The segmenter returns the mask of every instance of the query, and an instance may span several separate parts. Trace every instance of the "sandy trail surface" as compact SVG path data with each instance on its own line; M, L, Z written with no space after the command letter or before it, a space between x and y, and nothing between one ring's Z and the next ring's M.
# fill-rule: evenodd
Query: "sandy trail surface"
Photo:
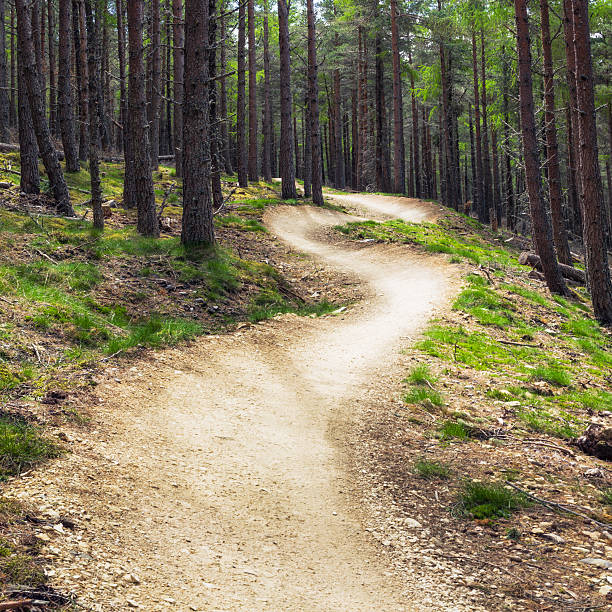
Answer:
M79 450L57 461L47 470L42 489L31 495L42 508L60 507L83 519L75 533L51 549L57 571L52 580L60 588L73 588L92 610L196 610L385 611L466 609L431 575L426 586L393 570L385 551L363 527L363 511L350 469L351 435L371 389L390 379L399 381L405 374L398 365L398 353L449 298L457 282L440 259L412 254L403 247L351 243L333 236L329 228L351 218L346 214L309 207L276 207L264 217L270 231L289 246L361 282L366 298L342 313L315 319L286 316L221 336L204 337L188 347L159 351L127 368L109 374L96 392L100 398L91 435L77 441ZM339 203L350 204L370 218L398 217L418 221L428 218L434 209L407 199L372 196L334 196ZM27 495L29 478L21 485Z

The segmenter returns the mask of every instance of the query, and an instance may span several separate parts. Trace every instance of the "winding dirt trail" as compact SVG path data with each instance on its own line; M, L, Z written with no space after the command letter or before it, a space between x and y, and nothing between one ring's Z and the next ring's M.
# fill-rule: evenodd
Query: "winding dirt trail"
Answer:
M60 460L49 471L43 492L36 501L77 513L86 509L85 530L52 552L58 559L57 586L74 588L94 610L121 610L133 607L146 610L349 611L454 610L453 594L422 585L393 571L384 550L366 533L347 459L351 452L351 431L372 388L403 375L397 363L398 351L421 329L436 308L446 304L456 282L437 258L412 255L405 247L353 245L341 239L329 240L329 227L351 218L344 214L307 207L277 207L264 217L269 230L290 246L362 282L368 297L342 314L315 319L286 316L224 336L205 337L188 348L160 352L101 386L96 429L88 440L80 440L82 450ZM427 218L433 210L406 199L371 196L336 196L340 202L358 206L367 217L391 215L417 221Z

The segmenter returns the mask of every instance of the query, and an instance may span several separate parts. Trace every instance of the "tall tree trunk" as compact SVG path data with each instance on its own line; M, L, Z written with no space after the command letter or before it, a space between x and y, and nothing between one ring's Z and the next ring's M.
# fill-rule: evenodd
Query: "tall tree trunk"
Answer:
M490 155L489 147L488 130L487 96L486 85L486 64L485 45L484 30L482 27L480 32L481 38L481 61L482 77L481 81L482 97L482 149L483 171L483 187L486 206L484 213L486 222L490 221L492 207L494 206L493 202Z
M248 187L248 159L246 135L245 98L246 94L245 55L245 31L246 27L245 18L245 6L243 1L239 2L238 26L237 91L237 154L238 178L239 186L243 188Z
M401 76L401 69L399 47L399 37L397 21L397 0L391 0L391 23L392 45L393 67L393 92L394 114L394 191L397 193L405 193L405 160L404 137L403 114L403 102Z
M220 65L221 70L220 87L220 115L221 137L225 172L230 175L234 173L231 162L230 141L229 139L227 103L227 92L226 79L225 75L227 71L226 54L226 39L225 15L220 15ZM221 12L223 12L225 4L222 4Z
M99 39L100 13L100 4L95 0L85 0L87 36L89 85L89 134L90 138L89 145L89 162L91 193L91 203L93 211L93 227L100 230L104 229L104 217L102 209L102 192L99 169L100 114L99 99L97 93L99 86L99 72L100 58ZM91 5L92 1L96 3L95 20Z
M127 132L127 113L126 82L125 45L125 33L123 20L124 12L123 0L116 0L117 36L117 44L119 68L120 102L120 118L121 128L119 132L120 136L120 150L124 151L124 157L128 157L125 153L125 144L127 140L126 136Z
M161 89L161 43L160 20L160 0L150 0L151 22L151 42L150 47L151 79L150 88L151 94L148 109L148 114L150 142L151 165L153 170L157 170L158 166L159 152L159 137Z
M184 136L184 194L183 205L182 242L187 245L211 245L215 242L210 184L209 115L207 105L202 104L202 100L209 100L209 31L209 0L186 0L185 9L186 36L185 41Z
M35 54L35 49L31 19L31 14L26 4L26 0L16 0L19 44L21 48L21 56L24 62L24 77L34 129L39 149L49 180L59 214L74 216L67 187L57 154L52 142L48 124L45 117L43 92Z
M25 193L37 195L40 191L40 178L38 162L38 146L34 130L26 85L26 69L20 40L17 44L18 67L18 122L20 153L20 190Z
M57 135L57 93L56 82L57 78L56 71L55 40L55 21L54 4L52 0L48 0L47 5L48 29L48 46L49 68L49 124L52 135Z
M543 56L546 137L546 165L549 187L549 198L551 211L554 241L559 262L572 266L572 261L563 214L562 203L562 195L555 114L554 70L553 65L550 33L548 0L540 0L541 24L541 33Z
M77 87L79 94L79 158L83 161L87 159L88 139L87 123L88 119L88 98L87 94L88 86L87 64L86 53L86 40L84 20L80 17L83 12L83 0L73 0L73 28L76 51L76 65Z
M414 81L414 76L412 68L412 55L410 50L409 55L409 61L411 65L410 76L412 115L412 164L414 175L414 193L417 198L422 198L422 189L420 159L419 134L419 116L417 103L415 94Z
M257 112L256 79L257 70L256 61L255 34L255 27L254 0L248 0L248 39L249 49L248 58L249 80L249 143L248 166L248 179L255 182L258 178L257 155Z
M4 0L0 0L0 91L0 139L5 142L8 142L9 128L9 100L7 88L8 83L7 74L6 42L5 31L5 4Z
M612 324L612 289L603 222L605 218L605 209L603 188L598 157L597 132L589 20L587 0L572 0L572 7L578 112L581 183L580 197L582 204L586 270L595 316L606 325Z
M209 90L209 96L210 100L209 109L209 118L208 122L209 130L211 170L211 184L212 198L214 210L220 210L223 204L223 197L221 183L221 172L222 165L219 153L220 146L217 116L216 60L216 31L217 27L216 4L216 0L209 0L208 8L209 14L208 34L209 48L208 52L209 70L208 78L210 83Z
M478 199L477 179L476 156L474 142L474 133L472 115L472 107L470 103L468 107L470 143L470 157L471 165L472 187L472 210L478 212Z
M131 180L133 191L133 201L136 205L138 218L137 227L140 234L147 236L159 236L159 226L156 215L155 202L151 168L151 159L146 104L145 71L143 56L144 0L129 0L127 8L128 20L129 73L128 94L128 122L131 140L130 147L133 159L127 168L133 173Z
M311 127L309 118L310 114L309 107L309 93L307 89L305 97L305 109L306 115L304 145L304 197L309 199L312 195L312 148L311 146L312 142Z
M74 127L74 111L72 93L71 73L70 68L72 64L72 38L71 0L59 0L59 64L62 68L58 74L58 111L60 130L65 159L66 172L78 172L80 168L77 144Z
M17 90L17 68L15 42L16 38L15 29L15 16L14 3L10 3L10 53L11 61L10 65L11 69L10 80L10 125L13 127L17 125L16 88Z
M485 199L485 194L483 186L483 161L481 145L480 108L479 80L478 71L476 37L475 29L473 26L472 33L472 60L474 84L474 116L476 149L476 174L475 199L478 203L478 207L477 211L479 222L484 223L487 219L487 212L488 203Z
M553 242L551 224L542 197L541 177L536 132L532 83L532 72L527 0L514 0L516 24L520 95L520 111L525 170L530 206L534 240L538 254L541 259L543 271L549 290L554 293L567 294L567 289L557 263Z
M311 140L311 149L312 161L311 165L312 175L312 200L315 205L323 205L321 159L321 152L319 147L320 137L318 96L318 69L316 55L316 36L315 25L314 4L314 0L307 0L308 44L308 89L309 97L308 104Z
M289 17L287 0L278 0L279 38L280 62L280 104L281 120L280 143L280 171L282 182L282 199L296 199L295 174L292 152L292 126L291 107L292 99L290 71Z
M185 28L183 14L183 0L173 0L173 38L174 86L174 136L176 173L177 177L183 177L183 155L184 151L183 142L183 115L184 75L184 60Z
M501 185L500 180L499 156L497 132L496 128L492 127L491 132L492 163L493 175L493 200L497 227L501 227L502 223Z
M505 194L506 226L511 230L515 230L515 212L513 185L511 167L510 146L511 148L509 110L508 79L508 60L504 59L502 70L503 88L502 99L504 123L504 172ZM505 48L502 48L502 54L505 59Z
M563 0L563 20L566 57L567 82L569 97L567 126L568 130L567 140L569 163L570 189L569 194L574 221L573 226L576 233L582 234L582 214L579 193L581 189L580 157L578 144L579 134L579 125L576 74L576 61L574 47L574 30L572 12L572 0Z
M269 27L268 23L269 13L268 0L264 0L263 44L264 74L264 99L263 122L263 145L262 172L264 180L269 182L272 178L271 165L272 118L271 113L271 90L270 67L269 42Z

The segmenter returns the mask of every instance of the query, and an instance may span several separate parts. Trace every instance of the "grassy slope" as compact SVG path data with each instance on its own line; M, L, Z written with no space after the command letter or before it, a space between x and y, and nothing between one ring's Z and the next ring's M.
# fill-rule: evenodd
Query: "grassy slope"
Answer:
M532 603L564 605L567 588L599 606L607 588L605 576L578 561L584 556L604 557L612 552L602 535L584 536L596 527L565 514L558 517L504 483L510 481L538 497L560 503L609 524L612 532L612 479L605 463L582 454L569 444L594 419L612 422L612 335L594 319L583 288L577 287L574 300L549 295L542 283L528 278L529 269L518 265L518 252L507 235L494 235L472 219L448 211L437 224L413 224L400 221L350 223L336 229L355 240L406 243L429 252L447 254L449 262L463 266L465 283L450 312L432 322L416 346L406 351L409 365L404 392L404 411L390 406L387 414L379 415L374 435L378 442L369 462L399 507L406 507L410 518L423 518L445 543L445 552L475 559L473 573L487 575L479 584L493 607L502 605L498 597L511 596ZM506 579L477 568L479 558L490 558L507 570ZM413 492L426 501L427 515L419 516ZM465 527L465 517L473 520L477 527ZM547 530L560 539L551 545ZM449 510L455 521L448 526ZM523 585L516 587L516 575Z

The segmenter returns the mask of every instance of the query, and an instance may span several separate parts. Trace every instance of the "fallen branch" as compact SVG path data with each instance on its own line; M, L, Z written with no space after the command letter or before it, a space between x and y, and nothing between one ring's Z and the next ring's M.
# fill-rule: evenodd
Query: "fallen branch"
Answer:
M558 265L561 273L565 277L582 284L586 284L586 277L584 271L565 264L559 263ZM518 259L519 264L531 266L539 271L542 271L541 258L534 253L526 252L527 251L521 253Z
M515 346L523 346L533 348L541 348L541 344L536 344L524 343L506 340L497 340L502 344L503 344Z
M550 509L565 512L581 518L593 523L605 529L611 529L612 524L600 522L584 513L575 511L561 504L542 499L526 491L506 480L505 483L506 484L517 491L536 502L541 504Z
M550 448L566 454L572 457L576 457L574 452L570 450L554 444L547 441L535 440L531 440L527 439L522 441L523 443L528 444L542 446Z
M51 257L47 254L40 250L36 248L35 247L34 251L55 265L57 265L58 262Z
M34 600L30 599L23 599L21 600L8 601L0 603L0 610L18 610L24 607L33 605Z
M213 216L216 216L222 212L226 207L227 202L230 200L236 191L236 187L230 191L230 192L224 199L222 203L217 210L213 212Z

